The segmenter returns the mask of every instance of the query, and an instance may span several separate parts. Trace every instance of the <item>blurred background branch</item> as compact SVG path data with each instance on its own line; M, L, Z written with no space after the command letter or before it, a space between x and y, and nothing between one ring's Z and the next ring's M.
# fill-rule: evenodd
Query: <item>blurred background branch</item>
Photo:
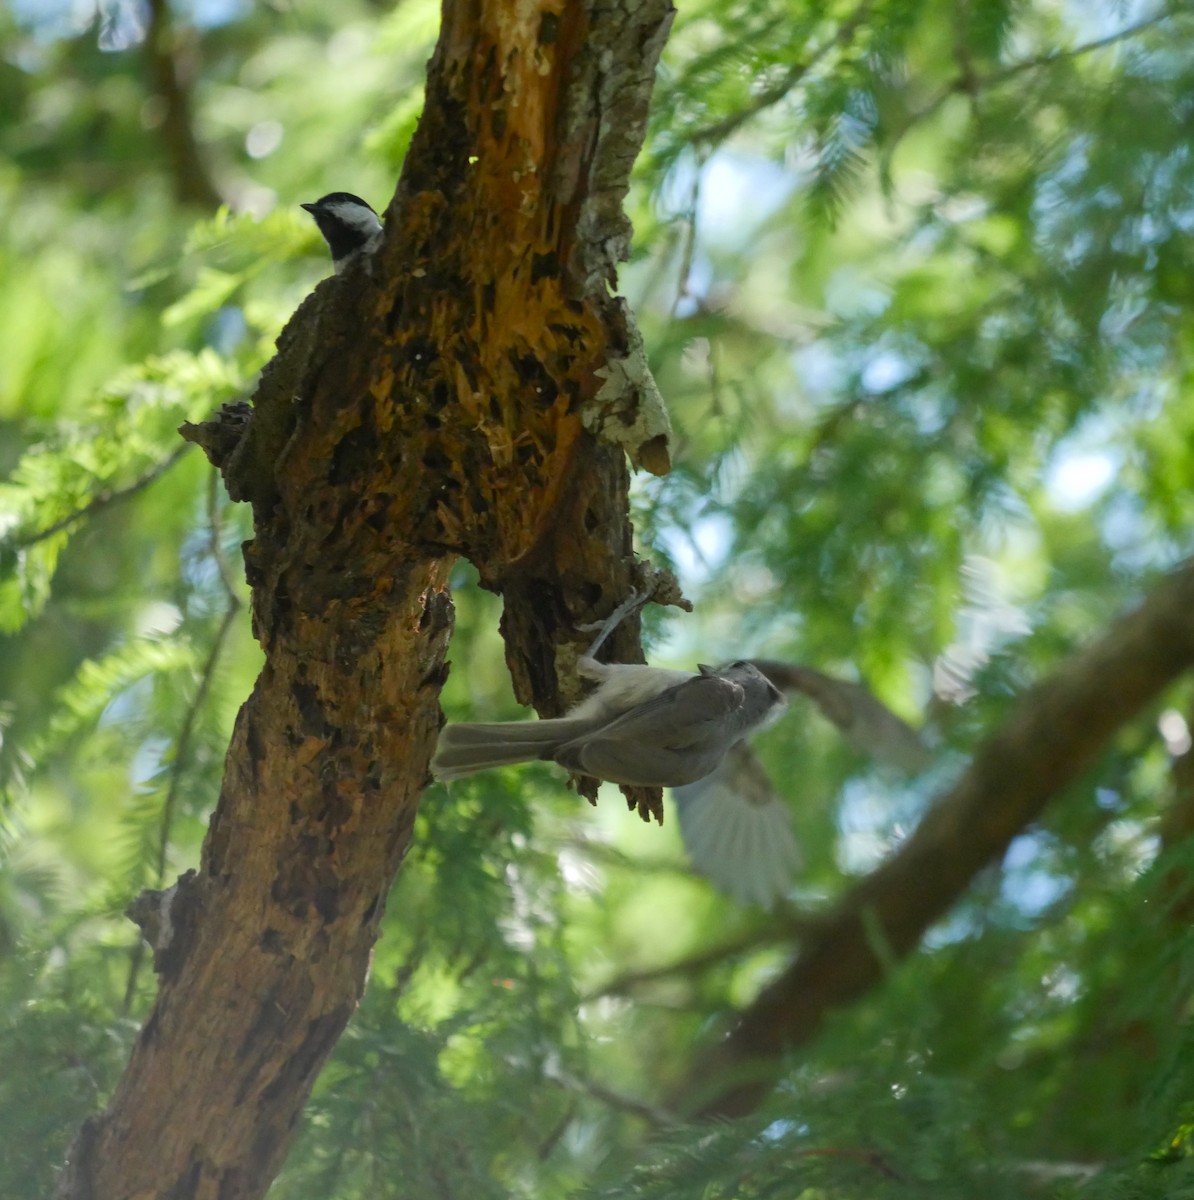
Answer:
M175 197L179 204L213 210L224 202L212 178L196 133L191 88L200 69L198 39L194 30L182 30L176 25L168 0L148 0L149 23L144 46L149 80L153 89L153 103L161 106L160 137L169 162Z

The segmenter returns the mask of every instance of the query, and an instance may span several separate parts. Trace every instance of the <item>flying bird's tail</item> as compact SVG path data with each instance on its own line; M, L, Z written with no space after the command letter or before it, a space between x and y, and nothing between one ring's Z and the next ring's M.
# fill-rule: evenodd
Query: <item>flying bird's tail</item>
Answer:
M591 722L567 718L493 723L449 724L441 732L430 770L436 779L443 781L455 780L489 768L542 759L552 760L558 747L583 733L591 727Z

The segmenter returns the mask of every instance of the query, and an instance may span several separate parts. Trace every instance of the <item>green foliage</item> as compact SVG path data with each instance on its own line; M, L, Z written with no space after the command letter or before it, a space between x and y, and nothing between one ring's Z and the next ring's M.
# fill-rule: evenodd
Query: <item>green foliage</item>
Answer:
M673 827L645 828L608 794L590 811L543 765L427 790L410 855L394 888L365 1001L318 1085L276 1194L289 1200L448 1196L605 1197L1194 1196L1188 843L1176 835L1187 683L1115 740L878 990L833 1017L752 1117L694 1128L673 1116L695 1057L797 952L799 921L826 909L899 842L1028 685L1050 673L1190 548L1194 474L1191 15L1120 5L874 0L695 0L682 6L660 75L651 131L630 200L638 241L623 280L677 430L673 474L635 483L635 519L645 554L674 565L699 610L693 618L647 617L653 658L680 666L752 651L866 679L891 707L929 724L936 764L912 782L866 762L802 699L759 750L791 805L807 863L790 903L777 915L738 909L690 873ZM232 722L261 661L242 609L236 545L251 531L174 429L248 393L285 320L328 263L297 203L345 187L384 207L416 123L439 6L411 0L387 14L370 5L178 9L183 45L198 48L191 101L205 168L225 208L183 202L135 33L74 27L27 4L0 14L0 471L0 1062L0 1194L44 1194L77 1124L109 1097L155 987L123 905L196 862ZM497 633L498 607L460 567L448 715L515 716Z
M235 397L244 385L242 373L208 348L195 355L177 352L130 369L110 385L89 408L85 420L58 423L46 440L33 444L15 466L8 482L0 487L0 523L6 531L2 547L4 574L0 576L0 630L11 633L40 611L48 597L50 580L70 528L90 509L110 502L118 496L147 485L178 457L178 448L172 445L174 431L182 421L203 419L215 404Z

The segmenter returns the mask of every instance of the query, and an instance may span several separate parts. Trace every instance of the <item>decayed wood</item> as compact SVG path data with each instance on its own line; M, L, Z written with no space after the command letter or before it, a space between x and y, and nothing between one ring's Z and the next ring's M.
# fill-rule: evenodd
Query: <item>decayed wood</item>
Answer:
M636 581L628 522L626 453L650 470L667 469L666 428L628 311L607 292L628 233L620 210L629 168L641 141L653 72L672 14L667 0L448 1L427 84L427 106L388 214L386 242L371 266L325 282L297 311L262 377L251 416L242 409L187 432L221 465L231 494L254 505L255 535L244 556L266 665L238 717L199 870L155 904L154 931L161 990L108 1110L81 1130L59 1182L61 1198L239 1200L263 1195L280 1164L315 1076L359 999L390 883L406 850L439 721L438 699L452 618L444 581L453 557L465 554L506 600L507 652L519 693L550 714L570 698L558 682L581 640L574 625L604 616ZM637 653L635 623L619 634L616 653Z
M889 966L913 950L932 923L946 914L978 872L1001 856L1012 839L1087 768L1115 730L1141 713L1171 681L1194 665L1194 562L1188 563L1156 587L1144 603L1022 698L1004 725L978 749L968 770L927 814L914 834L889 860L850 891L824 920L811 925L794 962L742 1013L734 1029L698 1060L686 1084L673 1099L675 1109L719 1117L739 1115L751 1109L768 1093L783 1063L783 1053L804 1046L815 1037L827 1015L878 985Z

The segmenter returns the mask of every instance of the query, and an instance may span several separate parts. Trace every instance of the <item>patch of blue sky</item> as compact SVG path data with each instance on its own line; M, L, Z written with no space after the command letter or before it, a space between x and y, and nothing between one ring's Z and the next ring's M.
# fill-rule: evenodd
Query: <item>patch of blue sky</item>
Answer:
M906 356L891 349L879 348L873 354L863 368L861 376L862 386L867 392L878 395L890 392L898 388L908 381L917 372L917 365Z
M1026 917L1035 918L1057 902L1072 887L1072 881L1056 869L1051 861L1054 853L1050 840L1039 833L1028 833L1014 839L1004 856L1001 898Z
M1087 509L1099 498L1114 479L1122 461L1122 457L1109 449L1086 451L1068 448L1064 443L1052 457L1045 473L1046 492L1056 508L1064 512L1077 512Z
M97 724L101 728L123 724L140 719L148 709L152 697L153 681L148 675L134 681L114 695L101 712Z
M98 44L102 50L117 52L133 48L143 41L148 23L148 6L140 0L10 0L10 9L18 25L39 41L46 42L77 37L93 26L97 27ZM176 5L176 17L202 30L226 26L248 12L248 0L185 0Z
M138 791L152 790L166 766L166 757L173 744L172 739L156 735L147 738L139 745L132 758L129 768L130 781L133 788Z
M703 167L697 207L697 222L701 237L724 246L735 248L750 242L760 226L791 199L799 178L791 171L769 160L723 149L710 157Z
M866 875L898 848L913 830L923 811L927 792L932 785L926 778L914 786L883 786L868 774L849 780L842 789L837 820L839 832L836 856L839 867L845 874Z
M733 524L725 514L716 513L700 517L684 528L670 526L657 532L657 539L676 565L681 584L686 588L698 587L716 576L724 569L733 540Z

